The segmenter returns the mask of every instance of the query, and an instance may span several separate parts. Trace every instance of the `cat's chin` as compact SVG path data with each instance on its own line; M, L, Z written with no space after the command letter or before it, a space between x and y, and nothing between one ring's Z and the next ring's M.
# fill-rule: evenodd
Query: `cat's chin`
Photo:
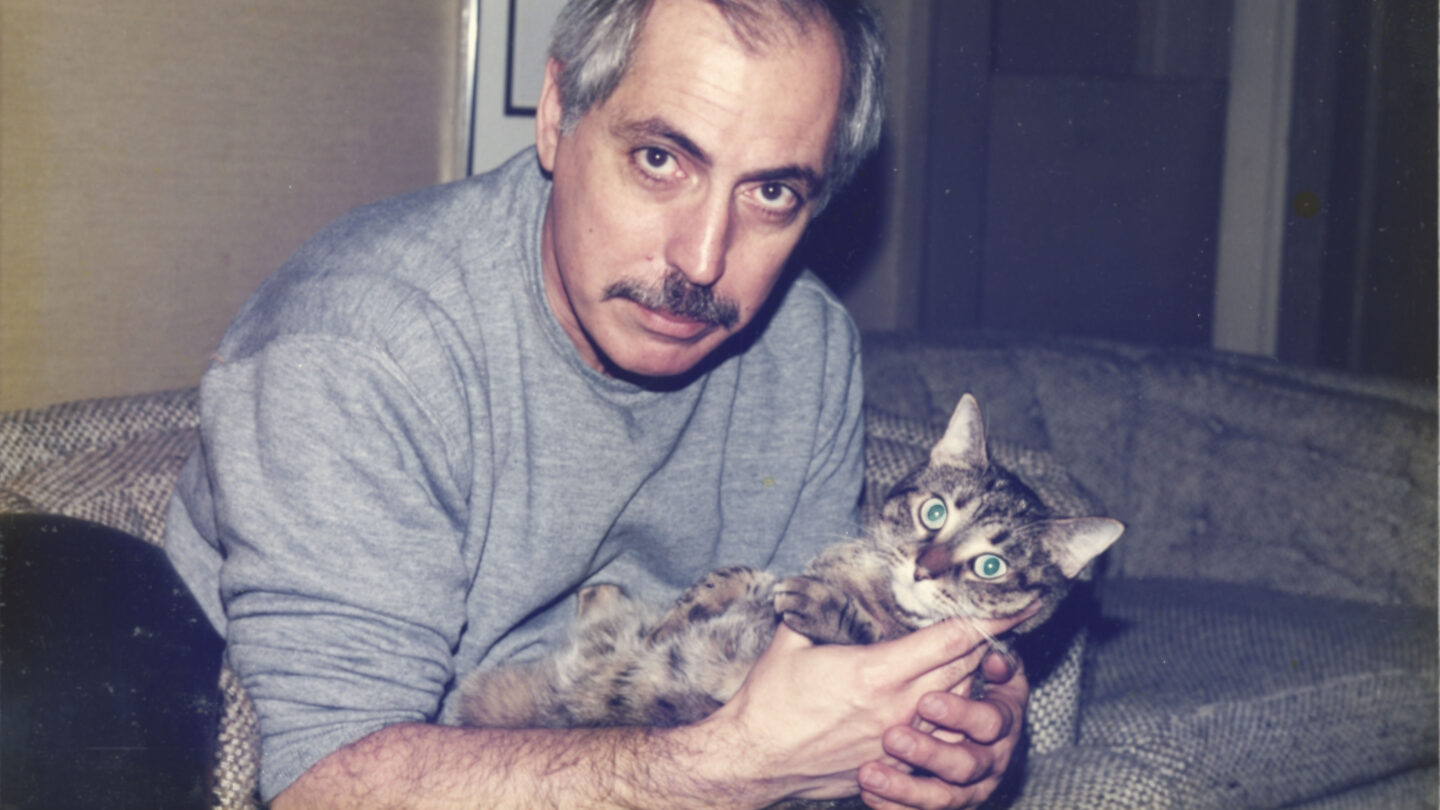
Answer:
M912 566L896 566L891 568L892 593L907 625L914 629L925 627L949 617L936 610L940 586L937 580L915 580Z

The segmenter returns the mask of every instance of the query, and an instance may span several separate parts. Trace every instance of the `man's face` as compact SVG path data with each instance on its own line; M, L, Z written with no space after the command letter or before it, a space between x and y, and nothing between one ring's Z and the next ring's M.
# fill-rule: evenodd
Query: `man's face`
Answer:
M842 62L829 27L817 22L802 36L756 53L746 50L719 13L705 0L658 0L649 12L628 71L608 100L591 108L568 136L560 134L560 101L550 65L537 114L537 143L541 163L553 175L554 185L543 229L542 258L547 301L582 356L594 369L606 371L606 361L631 374L662 377L684 373L751 321L767 298L806 225L823 180L827 148L838 105Z

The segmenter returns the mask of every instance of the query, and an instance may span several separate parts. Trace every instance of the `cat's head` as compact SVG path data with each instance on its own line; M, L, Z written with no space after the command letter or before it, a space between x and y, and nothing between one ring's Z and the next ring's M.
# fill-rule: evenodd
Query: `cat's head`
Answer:
M885 502L875 540L885 547L892 562L892 586L897 603L919 626L955 616L994 618L1017 615L1038 602L1040 610L1015 629L1023 633L1047 619L1083 568L1121 536L1124 525L1107 517L1056 518L1030 488L1004 469L990 463L980 412L974 397L966 393L957 406L945 432L926 463L897 484Z

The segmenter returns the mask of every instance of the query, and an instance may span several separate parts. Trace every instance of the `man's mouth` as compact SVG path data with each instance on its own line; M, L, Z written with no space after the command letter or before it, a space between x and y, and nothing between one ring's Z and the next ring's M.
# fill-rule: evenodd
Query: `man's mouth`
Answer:
M651 332L681 341L692 340L714 327L711 323L677 315L667 311L653 309L632 300L640 310L640 320L644 328Z
M683 338L692 337L711 325L731 330L738 321L738 306L731 300L715 294L711 288L693 284L679 270L671 269L659 283L648 285L632 280L615 282L606 288L602 301L618 298L631 301L645 310L646 317L661 333Z

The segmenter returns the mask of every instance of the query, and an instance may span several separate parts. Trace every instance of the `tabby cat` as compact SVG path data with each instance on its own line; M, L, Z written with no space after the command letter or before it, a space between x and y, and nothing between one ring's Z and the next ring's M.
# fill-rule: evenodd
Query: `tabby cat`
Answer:
M714 711L733 695L772 637L778 620L819 643L866 644L899 636L950 617L997 618L1017 615L1038 602L1041 608L1011 632L1027 632L1049 617L1082 569L1121 535L1123 524L1105 517L1055 518L1027 485L989 460L979 408L972 395L963 396L928 461L897 484L863 537L827 547L798 575L783 580L749 567L724 568L707 574L667 609L630 600L614 585L595 585L579 593L578 623L568 644L546 659L475 672L461 682L460 723L494 727L667 726L694 722Z

